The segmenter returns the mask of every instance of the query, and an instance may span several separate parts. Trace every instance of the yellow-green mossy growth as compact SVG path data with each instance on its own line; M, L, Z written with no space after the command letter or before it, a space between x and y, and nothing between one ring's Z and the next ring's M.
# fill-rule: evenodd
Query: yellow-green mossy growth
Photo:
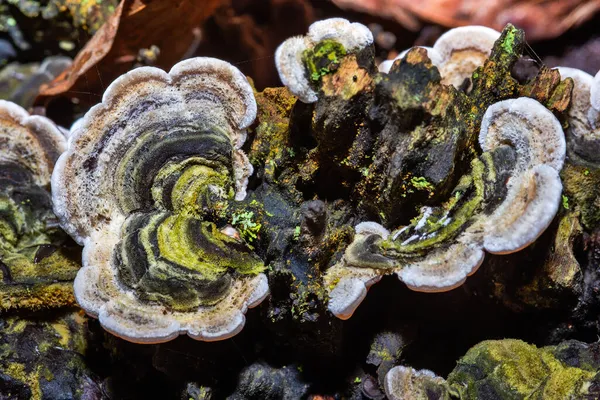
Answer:
M501 101L490 106L484 116L479 139L484 153L471 163L471 173L463 176L444 204L438 207L424 207L420 215L409 224L389 233L384 227L373 222L363 222L356 226L357 235L346 251L344 259L326 272L326 283L337 282L331 293L329 308L334 314L343 319L350 317L366 294L367 287L384 274L395 273L410 289L427 292L447 291L461 285L469 275L475 272L484 259L484 250L491 253L502 254L518 251L534 241L549 226L560 205L562 184L558 175L565 157L565 141L559 121L539 103L529 98ZM547 137L543 142L539 137Z
M138 68L118 78L105 92L102 103L92 108L71 133L69 149L59 160L52 179L54 206L62 227L83 247L83 266L75 281L75 297L87 313L98 318L105 329L130 341L147 343L167 341L183 333L199 340L220 340L234 335L243 328L247 308L257 305L269 292L263 262L252 250L239 231L225 222L230 204L246 197L246 186L253 169L241 148L246 138L245 129L255 120L256 106L251 86L239 70L225 62L210 58L195 58L180 62L168 73L156 68Z
M303 53L303 60L310 75L311 80L316 83L320 82L321 77L336 70L339 67L340 59L346 55L346 51L343 45L333 40L326 39L320 42L313 49L306 49Z
M493 341L483 341L472 348L458 362L457 366L448 377L448 382L453 390L460 394L460 399L479 399L483 398L514 399L523 398L553 400L583 398L595 398L589 391L592 381L597 373L597 369L590 365L572 365L559 359L561 346L540 348L515 339L505 339ZM574 344L567 341L563 348Z
M289 130L290 117L296 98L284 87L278 88L267 88L261 92L255 93L257 104L257 125L255 129L255 134L249 154L250 161L254 164L263 164L265 169L265 179L270 182L274 182L277 168L281 168L286 161L294 156Z
M52 207L49 189L50 177L56 160L66 147L66 140L52 121L40 116L31 116L23 109L15 104L0 100L0 276L0 310L23 309L35 310L74 304L72 282L80 265L67 247L67 236L58 226Z
M593 230L600 222L600 168L591 166L589 167L567 163L561 174L564 186L564 193L569 202L569 208L578 209L580 213L581 222L586 229Z
M7 399L31 399L36 400L66 398L98 398L100 390L95 381L97 379L85 363L84 358L87 348L87 319L81 310L75 310L71 308L45 314L44 318L32 318L21 315L2 318L0 325L2 332L0 336L0 374L2 381L0 388L0 396Z

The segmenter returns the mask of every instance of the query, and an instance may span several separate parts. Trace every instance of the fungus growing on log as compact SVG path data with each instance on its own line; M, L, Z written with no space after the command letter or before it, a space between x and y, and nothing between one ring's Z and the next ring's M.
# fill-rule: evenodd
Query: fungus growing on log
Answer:
M245 139L245 130L256 116L256 105L251 87L239 70L225 62L210 58L192 58L176 64L169 73L150 67L138 68L118 78L105 91L102 102L91 109L70 133L69 148L58 161L52 179L52 187L55 211L64 229L83 247L83 266L74 283L76 300L88 314L98 318L105 329L127 340L146 343L164 342L186 333L194 339L209 341L225 339L238 333L244 325L246 309L260 303L269 292L263 263L234 229L217 221L232 201L245 198L247 179L253 169L246 156L240 149Z
M447 32L432 49L413 48L387 73L376 73L371 47L356 48L354 53L319 54L315 59L329 65L314 82L311 133L318 145L309 151L310 162L301 167L303 181L314 183L319 190L318 178L335 175L341 181L336 187L349 194L357 213L355 236L340 259L333 260L323 276L329 293L329 310L341 319L349 318L365 296L368 288L384 275L394 273L411 289L428 292L446 291L461 285L482 263L485 251L503 254L517 251L531 243L545 230L558 209L562 187L559 175L565 156L565 138L558 118L569 107L571 80L561 81L557 71L543 69L525 85L521 85L510 74L525 45L523 32L508 24L502 34L484 27L466 27ZM289 50L284 43L279 52L297 60L296 76L311 77L313 68L297 50ZM331 188L324 187L316 196L336 196ZM330 49L341 45L342 39L327 39ZM280 70L282 81L286 82L286 71ZM429 55L438 55L436 66ZM468 82L471 90L459 90ZM313 46L324 46L325 38ZM293 93L294 81L287 84ZM420 206L420 212L414 213L415 206ZM491 94L487 88L497 87Z
M384 227L378 227L373 221L357 225L355 239L346 250L342 260L326 272L325 280L330 290L329 310L341 319L349 318L365 296L368 288L383 275L395 273L410 289L427 292L447 291L460 286L482 263L485 250L491 253L504 254L517 251L530 244L548 227L560 205L562 187L559 174L564 161L566 148L562 128L555 116L538 102L529 98L519 98L498 102L489 107L483 117L479 137L482 154L472 161L470 173L463 175L445 203L437 207L423 207L420 214L406 226L402 226L388 234Z

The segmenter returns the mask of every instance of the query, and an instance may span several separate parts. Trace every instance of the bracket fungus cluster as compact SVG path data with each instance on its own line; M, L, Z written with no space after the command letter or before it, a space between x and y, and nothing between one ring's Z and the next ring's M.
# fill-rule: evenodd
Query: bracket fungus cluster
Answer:
M235 335L244 326L246 308L255 306L267 296L268 288L263 262L246 244L234 228L220 222L230 203L245 197L247 179L253 169L240 149L245 139L245 130L255 119L256 105L251 87L239 70L225 62L210 58L194 58L177 63L168 73L156 68L144 67L133 70L114 81L105 92L101 103L92 108L71 132L68 149L58 160L52 179L54 209L64 229L83 247L83 268L79 271L74 284L76 299L88 314L98 317L104 328L130 341L151 343L169 340L182 333L204 341L220 340Z
M354 54L324 52L308 53L304 47L290 45L308 39L291 39L279 47L276 59L281 77L292 93L299 94L296 83L301 76L306 83L314 73L313 64L322 66L320 80L315 80L309 96L298 96L303 102L316 102L314 125L320 129L319 120L334 121L337 114L347 114L349 109L333 110L329 105L342 96L347 102L368 109L362 113L370 128L360 125L353 143L344 146L339 139L326 149L335 157L335 151L346 152L341 164L360 171L364 178L355 183L359 217L353 241L346 249L342 258L325 272L324 280L329 292L329 310L341 319L349 318L365 296L368 287L385 275L395 273L410 289L428 292L446 291L461 285L482 263L485 251L498 254L515 252L532 243L550 224L560 205L562 186L559 174L565 158L566 146L561 124L552 111L564 110L569 103L569 82L556 79L546 95L520 88L510 72L524 46L523 32L509 26L501 33L482 27L457 28L442 36L432 49L412 49L401 56L387 72L374 73L368 60L372 53L365 45L354 47ZM351 24L337 20L319 21L318 30L344 28L323 38L309 33L310 48L337 49ZM407 205L424 199L425 205L408 221ZM529 83L534 86L555 76L548 69ZM350 59L361 59L354 74L346 72L346 65L358 65ZM497 85L495 95L483 92L491 82ZM338 132L332 128L328 135L352 134L350 129ZM421 120L412 122L419 107Z
M326 279L335 286L331 292L330 310L341 318L349 318L365 296L367 287L384 274L395 273L410 289L427 292L447 291L461 285L482 263L485 251L498 254L515 252L530 244L547 228L557 211L560 203L562 186L559 175L565 156L565 143L561 125L554 115L535 100L526 97L497 102L488 108L483 118L479 139L483 154L472 161L472 173L462 177L446 202L440 207L424 207L421 214L407 225L390 232L376 222L363 222L356 226L356 237L346 251L343 261L329 270Z
M168 72L144 66L121 76L108 87L101 102L72 126L67 149L57 161L52 177L52 204L61 227L84 248L82 264L74 283L75 297L82 308L109 331L127 340L143 343L163 342L182 334L206 341L228 338L243 329L246 309L260 303L268 294L265 259L276 288L269 313L278 314L292 300L291 311L300 310L302 320L316 321L326 308L339 318L349 318L366 294L367 288L385 275L396 274L410 289L428 292L446 291L461 285L482 263L485 252L503 254L517 251L533 242L550 224L560 204L562 186L559 176L567 150L560 120L570 103L571 79L561 81L557 71L543 70L527 83L520 83L510 74L525 45L523 32L509 25L502 33L480 27L457 28L442 36L432 49L411 48L386 72L377 71L372 34L365 26L337 18L313 23L307 36L288 39L277 49L275 61L285 87L256 94L241 72L226 62L204 57L182 61ZM249 136L249 157L241 149Z
M0 310L13 309L36 309L73 304L71 283L79 264L68 257L62 246L67 238L52 211L50 188L50 180L55 162L66 146L66 139L52 121L42 116L31 116L21 107L13 103L1 100L0 105L0 274L2 278L0 285Z
M0 398L120 397L267 398L473 399L484 398L600 398L600 342L585 344L571 338L594 339L599 332L600 286L600 78L569 67L552 69L530 59L524 31L509 24L500 32L476 25L448 30L431 48L413 47L378 66L376 45L390 50L389 32L376 24L366 26L338 18L313 23L305 36L288 39L277 48L274 62L284 86L258 90L235 66L213 58L189 58L168 71L147 67L132 70L109 85L99 103L89 110L84 99L93 100L93 87L65 110L46 104L46 114L65 124L79 118L66 133L44 116L33 116L14 104L0 101ZM41 81L48 81L68 60L50 59L40 67L6 66L0 77L13 97L31 105ZM558 346L538 348L515 339L475 343L491 337L515 337ZM217 29L250 31L224 19ZM190 336L149 348L129 343L163 343L182 335ZM380 281L367 302L356 312L371 286ZM88 77L75 64L68 76ZM28 79L9 79L15 71L25 71ZM36 96L36 105L52 99ZM222 343L197 344L192 339Z

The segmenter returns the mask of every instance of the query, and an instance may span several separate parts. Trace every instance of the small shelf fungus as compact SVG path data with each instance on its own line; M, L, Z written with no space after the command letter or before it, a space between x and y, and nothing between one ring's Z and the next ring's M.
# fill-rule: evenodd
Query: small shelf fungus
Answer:
M64 229L83 246L83 267L76 277L74 287L77 301L86 312L98 318L105 329L127 340L143 343L163 342L182 334L204 341L220 340L233 336L243 328L247 308L258 305L268 294L268 286L262 261L222 216L231 202L245 198L247 180L252 168L246 156L240 149L245 139L245 130L256 117L256 105L251 86L239 70L225 62L210 58L195 58L180 62L168 73L153 67L138 68L118 78L105 91L102 103L92 108L71 132L68 151L59 158L52 179L54 207Z
M567 114L568 127L566 131L567 144L570 158L579 163L596 165L600 165L600 72L594 77L587 73L578 69L565 67L559 67L559 72L563 78L572 78L574 82L574 86L572 94L572 102Z
M68 237L59 227L52 208L49 186L54 163L66 147L66 139L49 119L41 116L30 116L21 106L0 99L0 277L0 310L17 309L37 309L74 304L71 284L79 265L67 257L62 246Z
M317 101L321 81L323 77L337 70L341 58L359 51L373 44L373 35L367 27L358 23L353 23L341 18L332 18L313 23L309 28L308 34L303 37L295 37L288 39L279 46L275 54L276 66L281 80L286 87L304 103L312 103Z
M365 296L368 288L383 275L394 273L410 288L417 291L436 292L451 290L462 284L482 263L485 251L497 254L504 254L518 251L533 242L548 226L556 214L561 198L562 183L559 176L565 157L566 146L561 124L551 112L534 99L518 98L497 102L490 106L484 114L479 135L479 144L483 152L471 162L471 172L462 176L446 201L440 206L423 207L422 212L407 225L390 232L376 222L364 222L357 225L355 239L346 250L342 260L326 272L325 281L330 290L329 310L341 319L349 318Z
M389 370L384 379L384 387L386 395L390 400L414 400L431 399L450 400L450 388L446 381L441 377L437 376L434 372L424 369L420 370L416 370L410 367L400 366L396 366Z
M496 40L500 37L500 32L490 28L481 26L465 26L449 30L438 39L432 47L424 47L432 63L439 69L442 79L442 83L452 85L458 88L463 86L466 80L470 79L474 71L483 64L489 56ZM404 58L410 49L407 49L399 54L395 59L383 61L379 66L379 72L388 73L396 60Z

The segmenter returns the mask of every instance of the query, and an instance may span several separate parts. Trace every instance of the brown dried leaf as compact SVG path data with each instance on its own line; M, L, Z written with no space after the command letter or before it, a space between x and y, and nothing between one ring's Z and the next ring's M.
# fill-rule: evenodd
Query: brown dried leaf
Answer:
M420 1L408 0L332 0L337 6L344 8L349 8L375 15L393 18L410 30L416 30L420 28L416 18L449 27L454 27L468 25L484 25L500 30L509 22L525 30L529 41L553 38L559 36L567 30L588 20L600 9L600 0L490 0L485 2L477 0L424 0Z
M214 11L223 0L203 0L200 4L193 0L123 0L116 8L114 13L76 56L72 66L47 85L41 88L36 104L43 105L56 96L78 97L82 102L92 104L98 102L106 86L116 78L132 68L140 50L156 46L161 50L156 61L157 66L167 70L182 58L194 40L197 29Z

